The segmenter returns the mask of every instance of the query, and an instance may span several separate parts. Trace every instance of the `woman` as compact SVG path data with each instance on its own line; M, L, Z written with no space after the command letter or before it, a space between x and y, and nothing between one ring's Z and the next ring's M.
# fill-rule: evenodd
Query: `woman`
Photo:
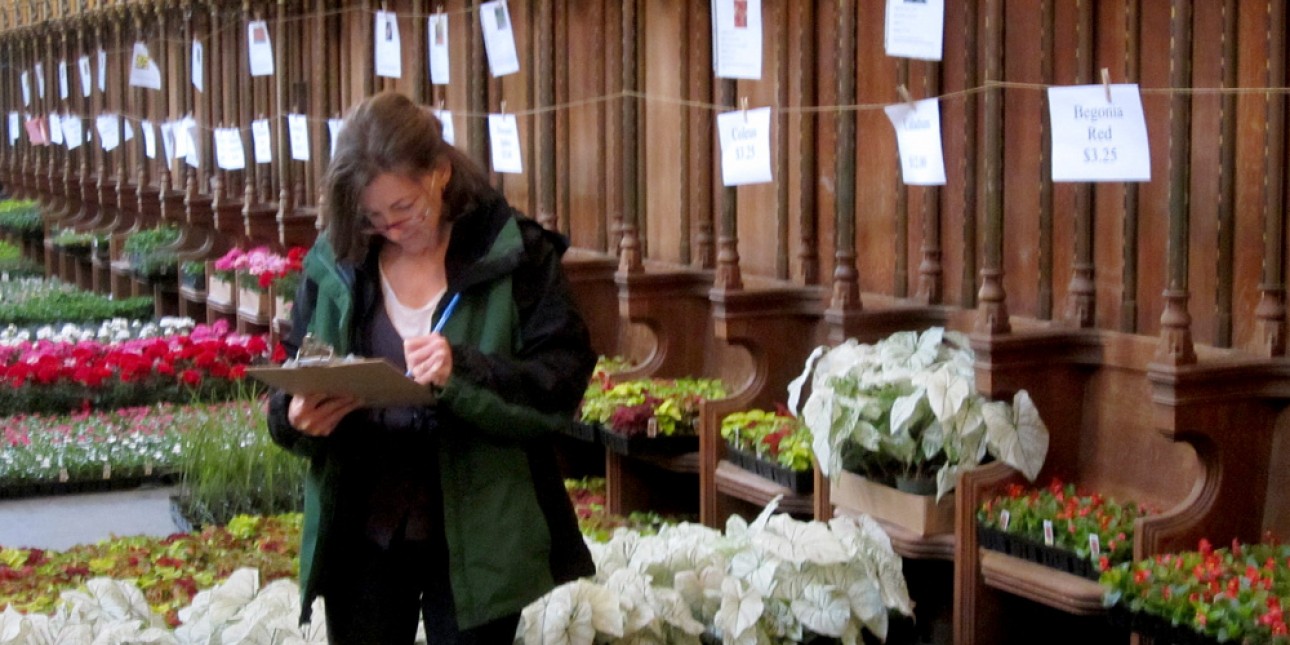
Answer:
M595 572L556 466L548 437L571 419L596 361L586 328L577 311L559 262L566 242L513 210L473 162L443 141L439 122L427 109L396 93L381 93L362 102L346 117L326 179L325 230L306 258L287 349L294 353L307 331L343 354L383 357L438 394L436 403L429 407L372 409L349 397L272 395L268 425L276 443L310 460L301 555L302 622L309 621L311 600L322 595L331 643L412 643L421 613L431 643L510 643L522 609L558 583Z

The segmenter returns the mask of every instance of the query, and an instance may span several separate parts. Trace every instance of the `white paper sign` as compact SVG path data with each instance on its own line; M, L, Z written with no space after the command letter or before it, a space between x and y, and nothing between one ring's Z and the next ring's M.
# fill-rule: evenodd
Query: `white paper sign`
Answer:
M131 121L128 117L123 120L124 137L124 141L131 141L134 137L134 129Z
M489 114L488 118L492 164L493 170L500 173L522 173L522 156L517 122L514 114Z
M944 185L946 181L939 116L939 102L936 98L914 102L913 107L906 103L885 106L884 110L895 128L900 156L903 182L909 185Z
M888 56L938 61L942 60L944 13L944 0L887 0L884 28L885 51Z
M400 37L396 13L387 11L377 11L373 22L374 28L374 51L375 71L378 76L393 78L401 78L401 56Z
M482 31L491 74L494 78L517 72L520 68L516 51L514 35L510 18L505 0L493 0L481 4L479 8Z
M255 162L258 164L268 163L272 162L271 141L269 123L266 119L252 121L252 133Z
M448 21L447 14L438 13L428 17L428 66L431 83L437 85L445 85L449 83L450 67Z
M19 112L13 111L8 114L8 128L10 145L12 145L19 140L21 133L21 124Z
M771 108L764 107L748 110L742 110L722 113L717 116L721 153L723 186L732 186L772 182L770 140L770 124Z
M88 97L91 95L92 81L90 60L88 56L82 56L78 58L78 65L82 95L84 97Z
M95 120L96 130L98 132L102 149L109 152L115 149L120 144L120 128L119 117L115 114L101 114Z
M86 133L83 129L82 119L78 115L70 114L62 118L61 123L66 146L69 150L73 150L79 147L87 140Z
M252 76L265 76L274 74L274 65L272 47L269 32L267 25L263 20L250 21L247 26L247 40L249 44L248 50L250 71Z
M107 53L103 50L97 51L97 82L100 92L106 92L107 63Z
M60 99L65 100L69 97L69 89L67 63L64 60L59 62L58 67L58 78L60 95Z
M245 151L239 130L235 128L217 128L214 132L217 167L227 170L241 170L245 168Z
M204 92L204 46L199 40L193 40L191 50L191 75L193 85L198 92Z
M59 114L52 111L49 115L49 122L51 142L56 145L64 145L64 133L62 127L61 118Z
M716 76L722 78L760 79L762 63L762 29L761 0L712 0L713 42L713 56Z
M142 120L140 126L144 142L145 154L148 159L156 159L156 136L153 124L148 120Z
M159 128L162 140L165 160L168 167L175 157L176 139L174 132L174 124L168 121L162 123Z
M25 107L30 105L30 95L29 74L26 70L20 73L20 79L21 91L23 99L23 104Z
M131 62L131 69L128 82L129 86L137 86L157 90L161 90L161 74L158 66L149 54L146 44L141 41L134 44Z
M185 133L185 137L187 144L186 154L184 156L186 163L193 168L198 168L200 165L200 142L201 132L193 116L187 116L181 121L180 126Z
M446 110L433 110L433 112L440 121L441 125L441 135L444 141L450 145L455 145L455 129L453 123L452 111Z
M308 134L308 124L305 115L299 114L288 114L288 126L291 149L291 156L293 160L308 161L310 157Z
M342 120L338 118L332 118L327 121L329 130L330 148L330 157L334 158L337 141L343 124Z
M42 99L45 97L45 80L42 63L37 62L34 66L34 73L36 78L37 92L38 97Z
M1138 87L1135 83L1110 85L1111 99L1108 103L1105 85L1070 86L1049 88L1048 93L1052 139L1053 182L1150 181L1151 175L1149 147L1146 126Z

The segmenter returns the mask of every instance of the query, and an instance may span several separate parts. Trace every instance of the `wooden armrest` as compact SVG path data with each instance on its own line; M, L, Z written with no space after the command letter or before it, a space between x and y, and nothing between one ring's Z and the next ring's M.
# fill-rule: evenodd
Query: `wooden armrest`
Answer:
M1101 615L1107 612L1102 602L1103 589L1097 582L1035 563L991 550L980 549L981 570L985 585L1008 592L1071 614L1084 616Z

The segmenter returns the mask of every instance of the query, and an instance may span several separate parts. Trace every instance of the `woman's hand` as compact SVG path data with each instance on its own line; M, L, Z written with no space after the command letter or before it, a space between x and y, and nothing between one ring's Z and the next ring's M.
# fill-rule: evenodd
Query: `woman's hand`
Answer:
M288 420L293 427L305 436L324 437L331 434L344 416L362 406L362 401L350 396L337 396L322 394L312 394L300 396L293 396L288 409Z
M452 372L452 357L451 348L446 338L436 332L407 339L404 343L405 360L410 378L422 385L432 384L443 388Z

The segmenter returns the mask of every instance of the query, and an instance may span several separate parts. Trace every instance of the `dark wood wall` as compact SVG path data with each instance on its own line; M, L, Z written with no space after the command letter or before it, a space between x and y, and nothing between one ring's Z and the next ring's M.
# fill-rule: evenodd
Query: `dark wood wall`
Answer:
M158 123L192 114L199 123L201 162L197 168L145 159L139 138L107 153L94 142L74 151L0 139L0 184L10 193L40 198L61 215L130 207L82 198L81 185L184 202L190 225L205 198L216 212L265 212L278 231L266 240L284 246L293 221L311 234L330 142L326 122L372 91L392 88L453 112L458 146L487 166L486 114L505 110L518 116L525 173L493 177L515 205L573 240L572 276L587 295L600 351L646 358L655 372L739 373L756 391L748 402L783 400L783 386L816 342L940 323L975 332L985 354L1016 329L1097 337L1100 350L1075 360L1088 375L1060 467L1169 505L1181 502L1208 458L1156 432L1184 427L1179 400L1204 401L1204 388L1178 371L1238 360L1239 395L1283 404L1279 371L1285 355L1287 6L1285 0L962 0L948 1L943 62L888 58L882 47L883 0L763 0L763 79L737 82L713 77L709 2L696 0L510 0L521 71L498 79L489 74L474 0L430 0L39 1L17 0L0 7L0 112L72 112L87 120L106 111ZM1100 82L1103 67L1112 81L1140 83L1151 146L1152 182L1055 185L1049 178L1046 86ZM881 107L899 100L898 84L917 98L940 97L948 183L942 187L906 187L901 183L893 133ZM714 128L716 113L743 105L772 107L773 184L722 188ZM373 12L384 7L400 15L403 79L375 77L371 42ZM451 84L429 85L424 48L427 15L440 9L450 16ZM252 79L246 59L246 21L267 20L275 49L276 75ZM242 127L249 171L215 170L211 130L220 126ZM162 92L127 87L130 48L142 39L164 71ZM103 49L109 58L109 89L82 99L74 61ZM308 115L311 161L289 160L286 114ZM269 118L275 143L273 164L252 164L250 120ZM18 74L42 62L47 94L23 107ZM1118 455L1147 455L1165 476L1125 479ZM206 46L205 92L195 92L188 72L193 38ZM1264 519L1268 526L1290 528L1290 513L1275 481ZM256 242L259 229L249 222L220 225L222 245ZM58 61L71 65L71 98L57 97ZM1035 398L1062 410L1059 387ZM1259 443L1281 435L1271 426L1259 430Z

